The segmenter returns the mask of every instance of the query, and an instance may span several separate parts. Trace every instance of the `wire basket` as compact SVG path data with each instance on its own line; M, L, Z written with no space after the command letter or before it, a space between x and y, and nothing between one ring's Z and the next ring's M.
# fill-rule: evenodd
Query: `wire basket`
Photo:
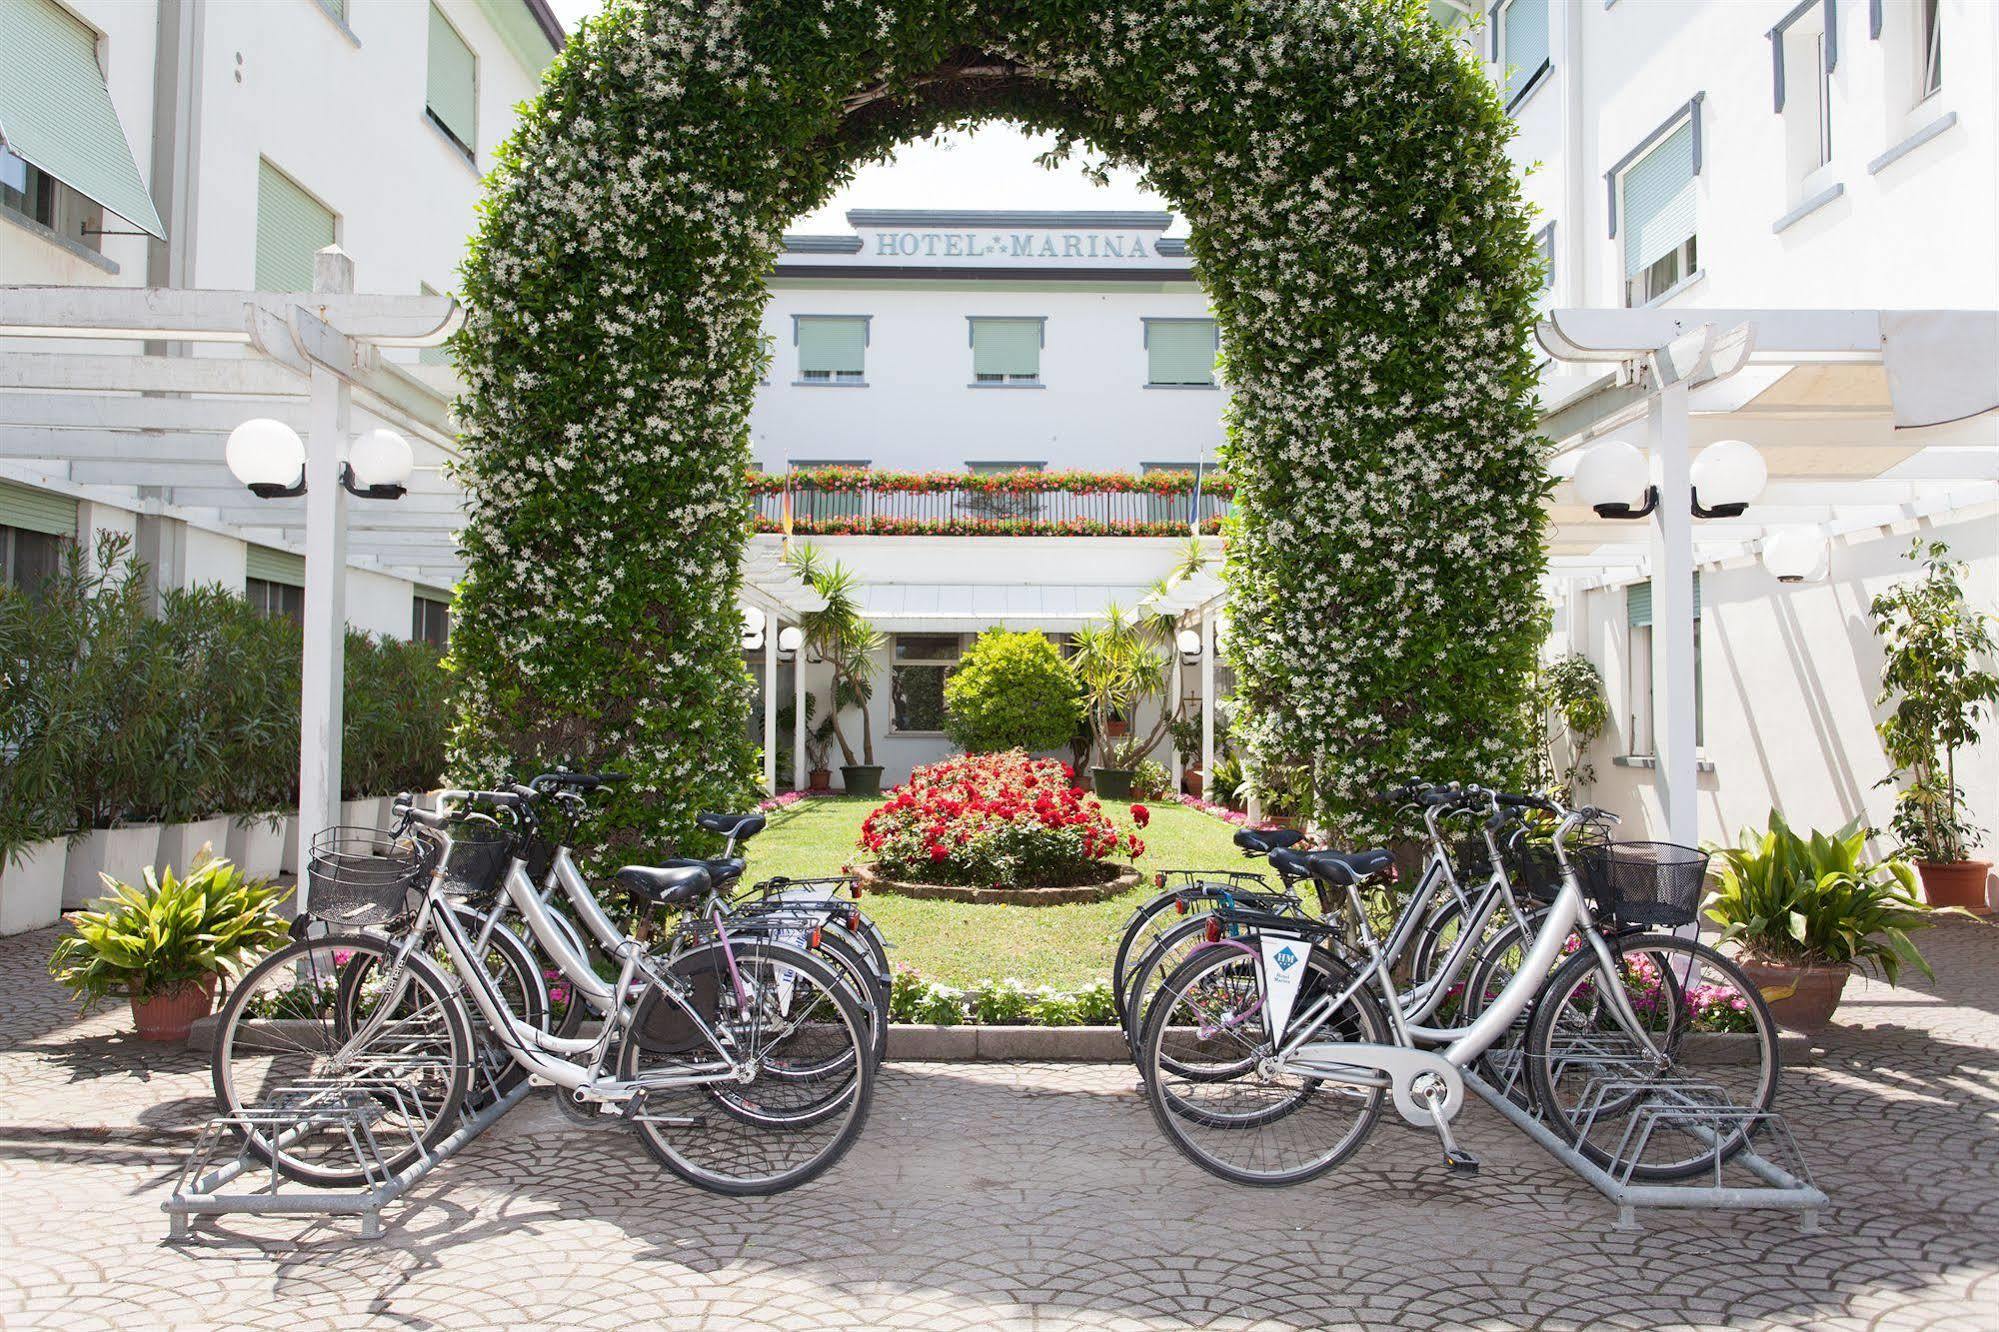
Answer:
M1517 829L1508 840L1505 849L1513 876L1513 888L1521 897L1540 902L1552 902L1562 887L1562 872L1551 842L1530 838L1525 829ZM1586 824L1571 835L1566 844L1568 857L1580 865L1583 859L1601 850L1608 842L1608 836L1598 827Z
M437 851L426 839L398 837L378 829L337 825L315 835L307 858L307 910L311 917L337 928L381 926L404 915L434 867Z
M451 849L444 868L443 887L449 893L460 896L479 896L494 893L500 888L502 876L513 854L514 839L499 825L481 820L467 820L453 824L451 830ZM535 875L531 867L530 875L538 885L547 871Z
M1696 921L1710 855L1699 849L1661 842L1634 841L1609 843L1573 853L1584 884L1599 916L1612 918L1626 926L1681 927Z

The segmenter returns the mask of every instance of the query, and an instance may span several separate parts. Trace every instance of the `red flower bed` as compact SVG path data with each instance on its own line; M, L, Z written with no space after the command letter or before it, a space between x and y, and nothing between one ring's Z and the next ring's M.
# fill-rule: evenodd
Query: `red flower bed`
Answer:
M1018 887L1055 887L1104 882L1116 874L1110 860L1122 851L1136 858L1145 848L1135 834L1121 834L1094 797L1074 785L1072 768L1056 760L1031 758L1019 750L994 754L964 755L922 767L863 821L859 846L876 858L876 870L887 878L934 884Z

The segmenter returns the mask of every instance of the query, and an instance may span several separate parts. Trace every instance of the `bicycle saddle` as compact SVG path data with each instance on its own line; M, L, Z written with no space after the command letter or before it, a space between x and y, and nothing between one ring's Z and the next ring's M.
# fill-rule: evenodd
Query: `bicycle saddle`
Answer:
M1303 839L1304 833L1297 829L1276 828L1266 829L1245 829L1237 830L1233 837L1234 844L1244 851L1258 855L1266 855L1275 850L1291 847Z
M696 820L697 826L715 834L741 841L747 840L765 827L768 819L762 814L731 814L710 812L698 814Z
M706 872L712 885L718 889L726 889L743 875L747 862L741 857L714 858L676 857L661 861L662 867L675 869L698 868Z
M615 872L615 882L633 894L659 906L675 905L696 899L708 892L713 881L704 861L681 861L659 866L625 866Z
M1288 878L1311 878L1321 882L1338 885L1355 882L1385 870L1394 864L1394 854L1386 849L1374 849L1351 853L1332 851L1299 852L1281 849L1270 853L1269 862Z

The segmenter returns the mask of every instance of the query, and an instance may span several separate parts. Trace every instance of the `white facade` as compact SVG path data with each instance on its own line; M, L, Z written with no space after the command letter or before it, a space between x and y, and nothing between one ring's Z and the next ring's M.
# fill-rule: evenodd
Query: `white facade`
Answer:
M26 0L30 21L68 20L95 32L97 62L131 155L165 232L164 241L137 233L144 224L104 212L89 219L102 236L44 225L22 207L0 205L0 284L254 290L260 285L260 182L274 169L330 216L332 239L355 259L361 292L452 291L492 153L511 130L516 105L531 96L562 35L542 0L153 0ZM252 544L298 554L296 529L251 530L223 521L211 483L190 484L183 462L220 459L228 413L221 410L195 434L153 438L75 428L57 435L0 422L0 476L79 497L79 538L107 527L132 533L162 586L215 582L241 590ZM349 558L349 622L379 634L410 635L412 595L451 584L451 569L385 547ZM428 58L441 23L470 54L472 93L466 144L455 143L432 112ZM87 355L139 351L138 343L22 343L8 349ZM191 355L235 357L236 349L215 344L183 345ZM286 415L268 399L244 404L243 415ZM420 444L419 467L434 470L439 457ZM440 375L409 352L412 374ZM357 413L357 431L375 423Z

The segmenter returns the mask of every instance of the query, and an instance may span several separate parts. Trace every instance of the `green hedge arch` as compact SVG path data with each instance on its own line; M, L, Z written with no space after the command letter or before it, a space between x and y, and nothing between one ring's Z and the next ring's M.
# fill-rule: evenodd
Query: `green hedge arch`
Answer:
M1237 742L1251 763L1309 763L1324 817L1355 837L1372 829L1363 798L1387 774L1512 777L1530 748L1522 722L1540 621L1544 471L1533 429L1528 331L1539 283L1527 218L1505 151L1511 125L1472 56L1406 0L1243 3L1239 0L618 0L573 35L498 161L463 276L465 562L452 655L461 682L454 762L479 776L553 760L626 766L637 778L610 813L613 839L659 847L688 835L697 809L749 799L756 771L733 598L750 519L744 476L766 280L788 222L825 200L859 166L937 128L1005 116L1139 170L1191 223L1190 251L1218 316L1232 397L1222 458L1237 489L1228 549Z

